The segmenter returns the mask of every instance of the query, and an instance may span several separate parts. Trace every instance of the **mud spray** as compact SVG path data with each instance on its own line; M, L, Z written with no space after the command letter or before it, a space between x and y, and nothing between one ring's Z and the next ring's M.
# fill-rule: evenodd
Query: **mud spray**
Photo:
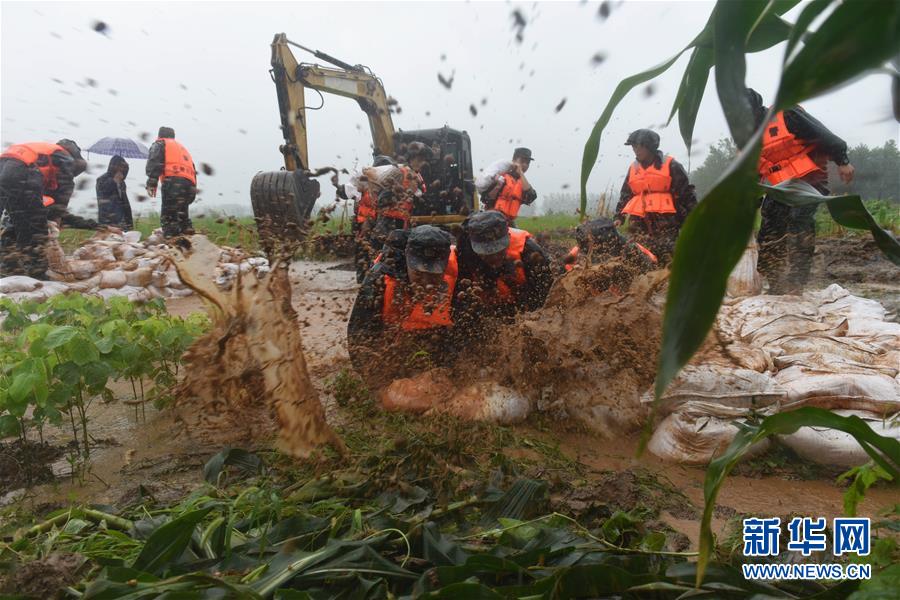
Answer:
M209 265L216 264L221 250L202 236L193 236L181 240L172 258L182 282L211 303L212 329L192 345L185 355L186 374L176 394L175 412L187 435L205 442L234 443L266 439L277 430L277 448L291 456L306 457L319 446L330 445L343 455L346 447L326 422L324 410L308 373L297 316L291 305L291 290L288 273L292 253L288 249L270 256L271 272L261 280L253 273L240 275L228 292L220 290L209 273Z

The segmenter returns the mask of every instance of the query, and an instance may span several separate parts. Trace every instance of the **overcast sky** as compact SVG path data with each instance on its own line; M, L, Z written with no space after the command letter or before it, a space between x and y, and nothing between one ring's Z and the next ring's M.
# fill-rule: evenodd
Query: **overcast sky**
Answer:
M282 167L275 89L268 73L272 35L283 31L293 40L353 63L366 64L383 80L387 93L398 100L403 113L394 116L395 128L411 129L450 126L470 132L476 169L511 155L513 145L528 145L536 158L528 177L542 195L577 190L582 150L588 132L620 79L656 64L678 51L702 28L712 8L712 2L615 2L609 19L599 19L597 2L484 3L480 2L381 2L349 3L181 2L39 3L3 1L0 5L0 99L2 144L72 137L85 149L102 136L155 137L159 125L171 126L199 163L212 165L214 176L200 176L202 205L247 204L252 174ZM620 186L632 154L623 144L629 130L655 125L662 137L662 149L688 165L688 156L675 124L662 130L688 55L650 89L637 89L621 104L603 138L599 161L588 187L593 193ZM876 74L803 106L851 144L879 145L898 136L898 125L890 117L889 79ZM326 95L322 111L308 111L310 166L354 167L371 159L366 115L349 99ZM697 144L689 163L700 165L708 145L727 133L711 79L696 127ZM783 52L780 47L749 58L747 82L771 100ZM144 161L133 161L128 181L132 204L144 185ZM521 44L516 42L511 12L518 7L528 20ZM84 207L94 200L93 183L74 197L72 208ZM104 171L108 157L90 156L91 179ZM440 84L436 74L455 75L450 91ZM97 19L109 25L106 36L91 29ZM597 67L590 61L598 51L607 58ZM308 105L317 106L318 95L307 91ZM135 206L144 210L159 199Z

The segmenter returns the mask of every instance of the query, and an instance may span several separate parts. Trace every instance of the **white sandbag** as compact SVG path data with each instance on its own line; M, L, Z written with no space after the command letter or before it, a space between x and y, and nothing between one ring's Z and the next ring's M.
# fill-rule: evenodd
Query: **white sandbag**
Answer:
M820 352L829 354L838 355L846 359L862 362L872 362L877 360L885 354L885 350L863 339L847 337L821 336L812 337L800 336L795 336L765 345L765 349L775 356L812 353Z
M98 267L92 260L69 260L68 265L69 273L76 279L87 279L102 270L102 267Z
M165 239L161 228L157 228L147 237L146 244L150 246L162 244Z
M99 288L100 279L100 275L95 275L86 279L69 282L66 285L70 290L82 293L88 292Z
M689 365L684 368L670 385L662 397L659 406L660 414L664 415L676 410L684 403L698 400L725 405L732 408L759 408L768 406L786 397L786 392L770 375L752 370L721 365ZM651 403L653 399L652 391L647 391L641 398L642 403Z
M779 441L787 446L803 459L820 464L837 467L848 468L865 464L871 459L851 434L827 428L801 427L796 433L784 436L778 436ZM856 415L863 419L870 428L879 435L900 440L900 420L895 416L890 419L883 419L878 415L864 411L836 410L834 412L842 416Z
M77 260L84 260L91 261L103 266L113 263L117 260L112 247L108 245L96 242L90 242L75 250L72 255L72 259Z
M363 173L367 180L368 184L374 193L391 188L401 183L403 179L403 173L399 167L392 165L386 165L377 167L367 167L363 169Z
M166 298L170 296L168 289L164 288L160 289L153 285L149 285L145 287L151 294L153 298Z
M71 289L67 284L60 282L47 281L42 283L41 289L47 298L67 292Z
M692 402L666 417L656 428L648 444L648 449L656 456L668 462L702 466L707 464L726 450L739 430L736 423L743 420L737 416L724 416L717 413L722 407L710 407L704 404ZM752 446L743 457L751 457L765 451L770 445L769 441L764 439Z
M880 303L874 300L855 296L838 284L832 284L823 290L806 291L803 297L818 305L820 314L838 315L846 317L851 317L884 320L887 312Z
M148 267L154 269L159 266L162 260L160 257L149 257L145 255L145 256L138 258L135 262L138 268L144 268Z
M101 289L120 288L126 285L127 279L125 272L118 270L111 270L107 271L101 271L100 276L99 286Z
M433 410L453 415L468 420L484 421L507 424L519 422L525 419L530 411L530 405L527 399L514 390L492 382L479 382L466 387L458 392L445 404L436 406Z
M749 245L729 276L727 283L727 294L732 297L737 297L754 296L760 294L762 290L762 279L757 269L758 253L758 249L755 238L752 237Z
M126 242L130 244L137 244L140 240L142 235L140 231L133 230L131 231L124 232L123 236Z
M114 249L114 253L118 261L129 261L147 252L146 248L124 243L117 245Z
M500 175L510 172L514 167L513 163L507 160L499 160L492 163L485 168L476 176L475 183L476 188L481 195L493 186L497 182Z
M879 343L883 346L885 342L890 342L892 337L894 341L893 347L900 347L900 323L862 317L851 317L847 319L848 325L846 335L849 336L865 338L871 343Z
M45 254L47 258L49 270L64 274L69 272L68 260L62 247L56 236L51 235L45 245Z
M175 288L170 288L168 291L169 297L184 297L192 295L193 291L189 288L183 288L179 289Z
M764 323L759 323L752 327L745 326L740 328L740 339L744 342L759 346L764 346L788 337L803 336L838 336L845 335L848 327L847 320L842 318L834 322L823 322L813 318L792 314L784 314L770 319Z
M125 273L126 280L126 284L130 286L140 287L142 288L151 284L153 279L153 271L148 266L143 268L138 268Z
M158 288L166 288L168 285L168 276L166 272L158 269L153 271L152 270L151 280L151 284Z
M264 257L250 257L246 259L247 263L253 266L269 266L268 260Z
M146 288L139 288L132 286L127 286L134 289L136 291L131 292L126 295L129 301L137 303L143 303L152 300L155 296L153 292Z
M37 289L44 285L42 281L27 276L16 275L0 278L0 293L10 293L29 292Z
M43 302L48 298L45 290L39 288L32 291L16 292L5 294L5 297L17 303L28 301Z
M893 378L898 374L898 366L892 366L889 361L884 364L874 360L862 361L857 361L842 355L823 352L809 352L811 353L788 354L780 355L774 359L774 364L780 369L785 369L794 366L798 366L810 371L839 374L867 374L880 373Z
M862 410L881 415L893 414L900 411L900 384L896 379L883 374L835 373L824 373L811 371L800 366L793 366L779 371L774 378L787 392L786 402L792 405L806 405L829 409Z

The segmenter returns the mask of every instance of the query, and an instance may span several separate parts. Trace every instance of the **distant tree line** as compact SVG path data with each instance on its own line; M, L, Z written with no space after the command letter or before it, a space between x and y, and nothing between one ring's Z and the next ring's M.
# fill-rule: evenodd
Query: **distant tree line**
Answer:
M887 140L883 146L871 148L864 144L850 148L848 152L851 164L855 167L855 178L851 185L847 186L840 182L833 165L830 165L829 182L833 193L859 193L864 200L880 199L900 202L900 152L896 140ZM699 197L708 192L736 154L737 149L731 138L722 138L716 144L712 145L702 165L690 173L691 182L695 185Z

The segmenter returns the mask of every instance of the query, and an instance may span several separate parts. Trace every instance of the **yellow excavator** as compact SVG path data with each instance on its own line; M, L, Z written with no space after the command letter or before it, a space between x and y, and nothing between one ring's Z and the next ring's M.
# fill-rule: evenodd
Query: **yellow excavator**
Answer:
M398 159L408 143L418 141L432 148L433 159L421 169L429 190L414 209L413 223L448 224L463 221L465 214L472 211L476 202L470 139L466 132L447 127L410 131L395 131L391 114L394 101L387 96L381 81L370 69L362 65L354 65L288 40L284 33L276 34L271 45L271 75L275 84L284 142L279 148L284 160L284 170L258 173L251 182L251 200L254 214L261 236L265 239L297 239L302 236L320 190L310 166L307 141L307 112L321 108L324 104L323 92L355 99L368 118L372 138L373 156L383 155ZM333 66L297 62L289 46L300 49ZM316 107L306 106L306 88L318 92L322 103Z

